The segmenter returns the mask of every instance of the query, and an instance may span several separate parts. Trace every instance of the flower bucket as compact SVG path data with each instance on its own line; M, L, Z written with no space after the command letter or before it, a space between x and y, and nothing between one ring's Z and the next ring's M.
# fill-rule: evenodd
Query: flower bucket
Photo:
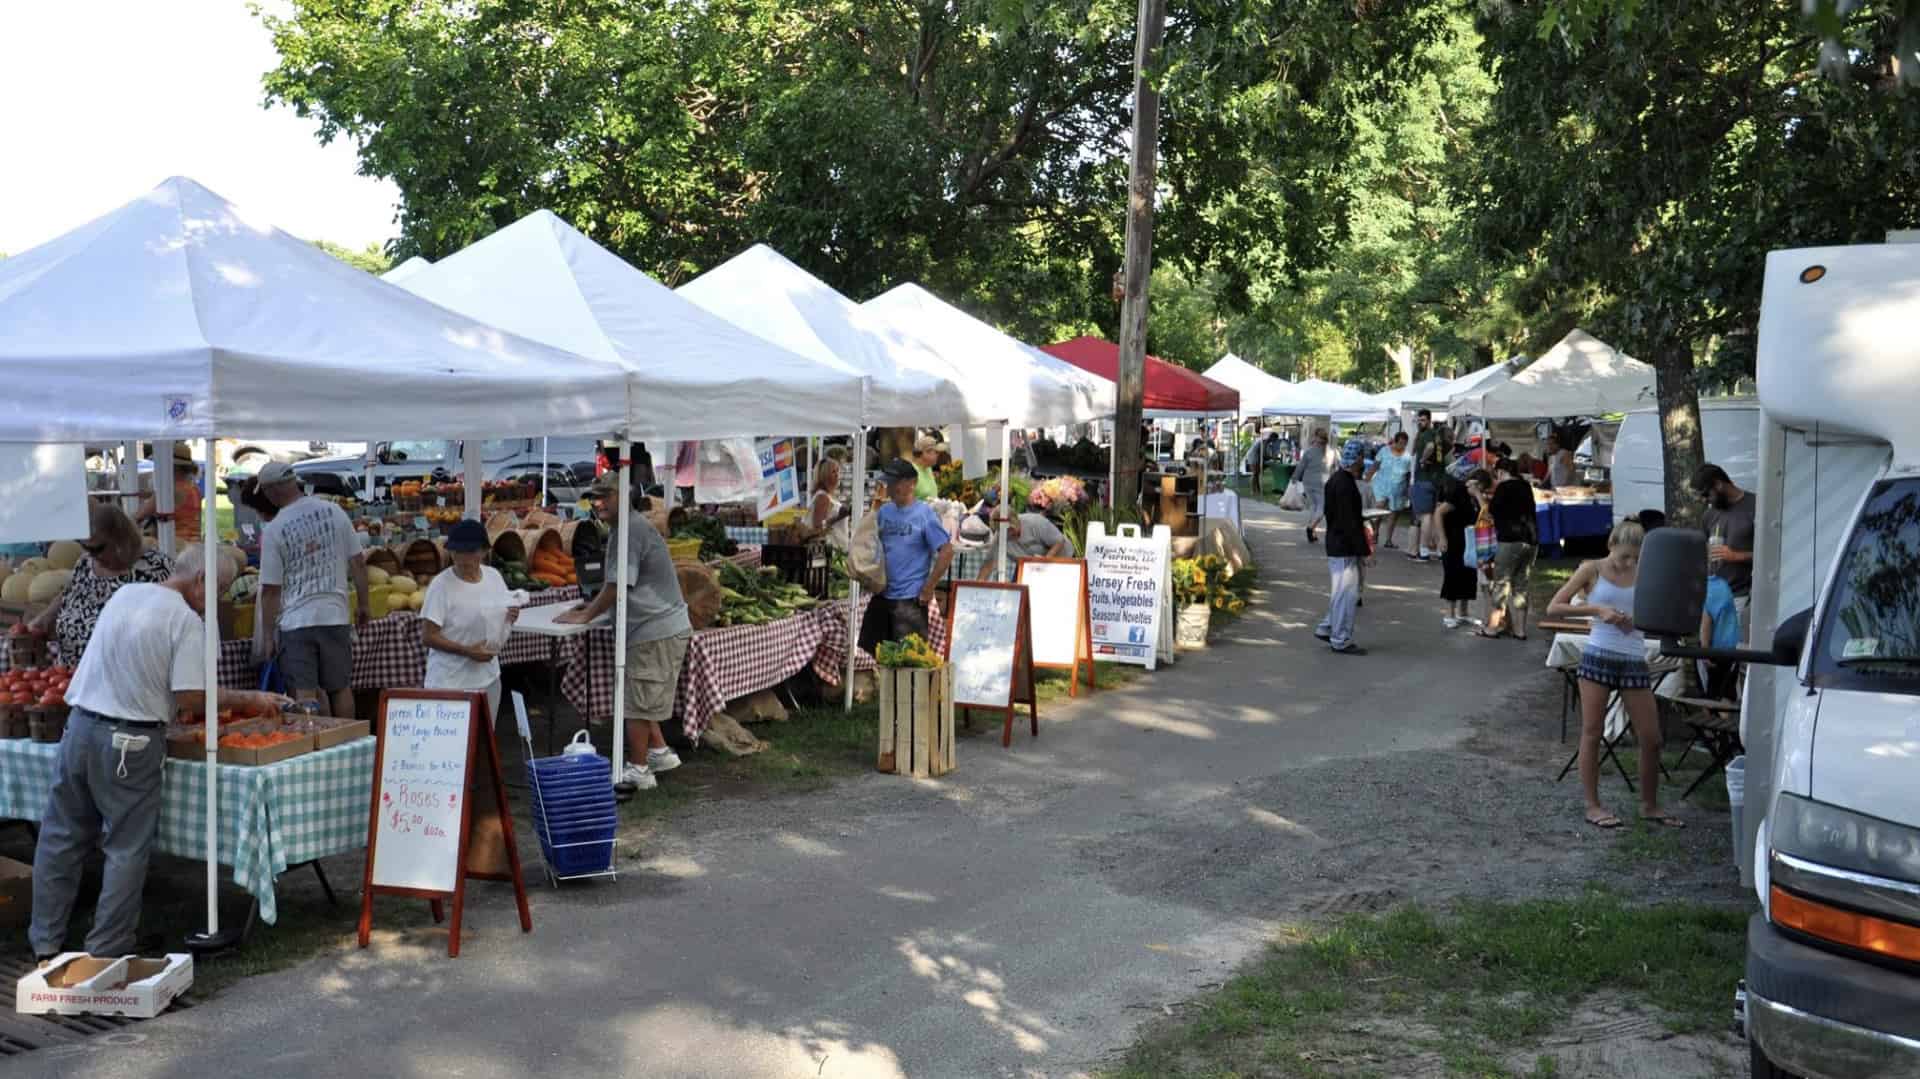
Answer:
M1211 607L1206 603L1191 603L1181 605L1178 609L1176 624L1176 646L1181 649L1194 650L1205 648L1210 629Z

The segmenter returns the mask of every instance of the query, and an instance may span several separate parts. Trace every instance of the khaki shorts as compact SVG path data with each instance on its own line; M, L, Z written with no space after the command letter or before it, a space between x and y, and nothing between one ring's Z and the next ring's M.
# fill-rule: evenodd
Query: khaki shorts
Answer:
M1497 545L1491 589L1492 602L1499 607L1508 607L1518 612L1527 608L1531 571L1537 552L1537 545L1515 542L1502 542Z
M626 720L664 723L672 718L678 684L691 636L691 632L683 632L675 636L651 641L629 643L627 650L624 711Z

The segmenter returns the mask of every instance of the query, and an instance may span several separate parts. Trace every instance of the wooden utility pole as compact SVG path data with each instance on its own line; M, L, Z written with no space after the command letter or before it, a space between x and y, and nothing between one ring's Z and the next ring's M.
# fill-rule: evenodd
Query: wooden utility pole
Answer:
M1142 440L1145 346L1156 179L1159 97L1147 75L1156 64L1162 43L1166 13L1165 0L1139 0L1136 57L1135 109L1132 130L1132 151L1123 276L1125 296L1122 301L1113 459L1113 505L1117 508L1134 506L1138 501Z

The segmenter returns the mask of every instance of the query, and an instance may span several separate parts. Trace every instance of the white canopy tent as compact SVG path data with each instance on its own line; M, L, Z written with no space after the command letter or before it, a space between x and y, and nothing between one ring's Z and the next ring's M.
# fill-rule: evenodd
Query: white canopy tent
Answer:
M1530 420L1554 417L1605 415L1647 405L1654 399L1655 373L1651 366L1634 359L1576 328L1518 375L1492 387L1452 397L1448 412L1488 420Z
M763 338L824 363L849 363L868 377L861 427L954 424L974 426L1009 419L999 391L978 378L968 380L963 372L913 334L899 330L874 311L867 311L762 243L680 287L680 294ZM856 430L854 440L852 527L857 529L865 509L866 438ZM852 704L858 586L850 583L849 633L844 687L846 708Z
M140 199L0 264L0 369L10 381L9 401L0 408L0 441L49 442L204 439L203 459L211 465L216 431L286 438L377 438L396 428L440 438L470 435L477 418L495 434L605 434L623 423L625 374L616 366L536 344L433 305L333 258L310 244L258 222L192 180L173 177ZM217 938L218 722L207 723L207 939ZM203 667L209 717L218 715L218 620L207 619ZM203 499L203 535L218 537L215 497ZM218 543L203 543L203 573L217 577Z
M677 289L679 295L767 341L824 365L850 367L868 379L862 411L865 426L910 426L918 424L978 424L1006 418L993 407L992 392L977 379L963 386L964 375L918 337L895 328L764 245L756 245Z
M392 283L399 284L434 265L422 256L415 255L379 275L381 279Z
M1308 379L1300 382L1282 384L1288 388L1286 394L1263 404L1262 414L1272 416L1326 417L1335 422L1346 423L1380 422L1388 418L1392 411L1358 389L1318 379Z
M1284 400L1292 393L1294 384L1271 374L1229 352L1203 373L1207 377L1230 387L1240 393L1240 414L1241 418L1261 416L1269 402Z
M629 374L625 431L628 440L692 441L755 434L839 433L859 427L867 379L834 357L806 358L752 333L678 295L546 210L539 210L407 279L406 288L453 309L485 316L516 333L622 366ZM616 568L613 715L625 714L629 533L621 528ZM616 504L630 505L631 470L623 452ZM625 768L624 723L615 723L613 739L615 775Z
M900 331L916 335L994 397L986 407L1016 427L1048 427L1083 423L1114 414L1113 384L1015 339L942 300L916 284L904 284L860 305Z
M690 441L754 434L842 433L859 424L863 376L846 363L806 358L749 332L680 296L547 211L542 209L408 277L402 287L429 300L555 347L617 365L629 374L621 427L632 440Z
M1512 360L1494 364L1454 379L1432 379L1415 385L1427 387L1419 392L1408 392L1401 395L1398 407L1403 411L1425 409L1438 413L1445 413L1454 397L1486 391L1508 380L1520 361Z
M1453 380L1442 376L1436 376L1413 384L1394 388L1372 395L1372 399L1378 404L1391 410L1397 412L1404 407L1404 402L1418 400L1451 384Z

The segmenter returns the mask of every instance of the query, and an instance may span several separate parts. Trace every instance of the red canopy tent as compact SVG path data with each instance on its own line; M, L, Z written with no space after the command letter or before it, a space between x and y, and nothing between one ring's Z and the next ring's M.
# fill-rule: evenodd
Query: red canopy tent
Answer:
M1237 415L1240 395L1237 390L1183 367L1149 355L1145 359L1144 412L1149 415L1184 416ZM1043 351L1109 381L1118 381L1118 345L1097 337L1083 336L1041 347Z

